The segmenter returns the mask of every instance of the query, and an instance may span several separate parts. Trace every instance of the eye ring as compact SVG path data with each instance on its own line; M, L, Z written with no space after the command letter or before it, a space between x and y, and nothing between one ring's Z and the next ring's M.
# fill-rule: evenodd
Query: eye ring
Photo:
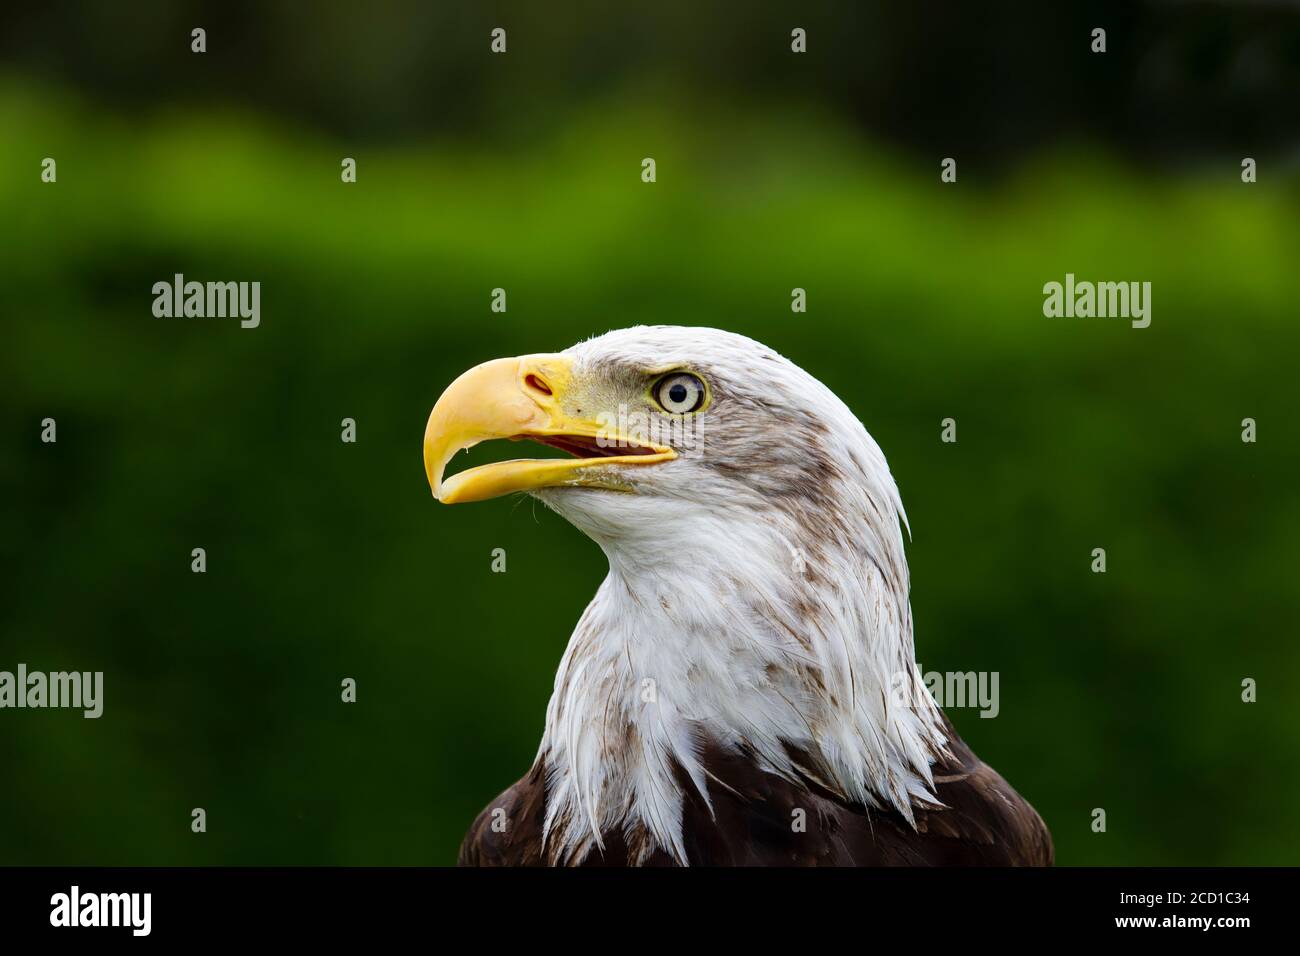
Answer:
M657 405L666 413L676 415L686 415L699 411L704 405L709 394L704 382L695 374L684 372L674 372L661 377L654 385L651 390L652 397Z

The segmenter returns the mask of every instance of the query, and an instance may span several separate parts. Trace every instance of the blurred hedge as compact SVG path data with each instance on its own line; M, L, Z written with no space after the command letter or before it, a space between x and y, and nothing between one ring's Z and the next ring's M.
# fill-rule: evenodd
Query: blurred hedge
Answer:
M4 279L1 668L105 670L105 716L94 722L60 711L0 711L0 863L449 863L472 814L525 770L535 752L551 678L571 627L604 573L600 551L555 516L525 500L445 510L431 503L419 458L427 409L457 372L488 357L564 347L585 336L643 321L715 325L761 338L824 380L857 412L888 454L913 523L912 564L918 652L926 669L1000 671L1001 715L951 714L968 741L1042 811L1064 864L1294 864L1300 721L1289 706L1299 672L1295 575L1300 550L1296 426L1298 177L1269 168L1245 187L1235 166L1155 179L1077 146L1032 158L999 184L939 184L938 164L889 155L815 116L739 110L675 95L613 98L544 138L526 136L489 151L448 141L365 152L252 117L201 110L125 120L52 92L0 82L0 255ZM1083 278L1153 282L1153 324L1043 318L1041 286L1069 272ZM263 324L153 318L151 285L178 272L198 280L260 280ZM339 183L341 157L357 156L359 183ZM208 574L190 574L190 548L207 548ZM339 681L357 678L359 703L340 704ZM1091 548L1107 548L1108 574L1089 573ZM40 444L39 421L58 419L58 444ZM958 444L939 443L940 419L958 420ZM808 314L789 312L792 287L808 289ZM658 183L639 182L641 157L657 158ZM509 573L489 573L492 548L507 548ZM341 418L358 420L358 444L339 442ZM1259 680L1259 703L1240 703L1240 681ZM189 811L207 809L209 833L191 834ZM495 286L509 290L506 315L487 309ZM58 184L38 180L44 156L57 158ZM1108 833L1089 832L1092 808L1107 808ZM1258 444L1239 441L1245 416L1259 420Z

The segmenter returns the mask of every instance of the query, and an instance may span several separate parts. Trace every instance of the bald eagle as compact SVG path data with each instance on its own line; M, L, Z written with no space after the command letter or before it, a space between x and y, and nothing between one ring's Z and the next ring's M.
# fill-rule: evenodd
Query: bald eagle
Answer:
M559 352L488 361L462 374L440 397L429 416L422 452L435 498L450 505L522 492L535 496L594 540L608 556L609 573L576 626L558 667L539 750L529 773L485 807L464 839L461 865L1051 865L1051 837L1035 809L966 746L922 683L915 661L901 499L882 452L852 412L826 386L782 356L749 338L715 329L659 326L616 330ZM532 439L574 456L498 462L442 477L453 454L487 439Z

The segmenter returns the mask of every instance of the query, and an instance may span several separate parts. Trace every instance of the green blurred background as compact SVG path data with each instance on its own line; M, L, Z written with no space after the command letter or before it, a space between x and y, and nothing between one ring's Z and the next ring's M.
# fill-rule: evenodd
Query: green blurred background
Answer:
M533 4L49 4L13 12L0 43L0 272L3 279L0 670L103 670L106 708L98 721L67 711L0 710L0 864L448 864L475 813L532 762L555 667L574 623L605 572L598 548L529 499L447 509L431 501L419 454L425 417L442 388L468 366L495 356L558 348L636 322L712 325L760 338L826 382L857 413L887 453L909 513L918 656L925 670L1000 671L1001 715L949 711L962 735L1042 812L1064 864L1295 864L1300 849L1295 575L1300 551L1296 398L1300 288L1300 145L1294 113L1300 20L1294 8L1120 4L1052 9L886 4L655 4L655 10ZM261 281L262 327L243 331L235 320L155 319L150 287L180 271L189 279ZM1082 279L1151 281L1153 324L1043 318L1041 286L1070 272ZM1089 54L1088 31L1109 26L1109 53ZM491 27L508 28L509 53L488 54ZM791 27L809 30L809 54L789 53ZM958 184L939 183L941 157L958 158ZM1241 184L1240 159L1259 159L1260 182ZM189 53L191 27L208 29L208 53ZM1089 573L1092 548L1107 548L1108 574ZM341 157L357 158L358 183L340 183ZM642 157L657 159L658 183L640 183ZM790 313L794 286L808 289L808 313ZM192 807L208 811L208 833L190 833ZM939 443L944 417L958 420L958 443ZM58 444L40 443L44 417L58 420ZM507 289L509 312L489 311L492 288ZM207 549L208 573L190 573L193 547ZM342 678L358 680L358 703L340 702ZM492 549L507 549L508 573L490 573ZM1242 678L1259 681L1258 703L1241 702ZM39 181L45 156L58 160L57 184ZM357 444L340 442L342 418L357 420ZM1259 421L1256 445L1239 440L1246 416ZM1094 807L1107 809L1107 833L1090 831Z

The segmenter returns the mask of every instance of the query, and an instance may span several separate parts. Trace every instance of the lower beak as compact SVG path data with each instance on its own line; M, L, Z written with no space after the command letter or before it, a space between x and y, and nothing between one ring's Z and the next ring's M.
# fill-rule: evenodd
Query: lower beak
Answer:
M562 486L621 488L627 485L612 474L609 466L657 464L677 457L669 447L632 441L598 421L564 411L572 391L573 369L570 359L559 354L539 354L489 361L465 372L446 389L432 410L425 430L423 452L426 474L434 496L446 504L480 501L515 492ZM596 452L590 457L504 461L472 468L443 481L442 475L449 461L458 452L488 439L554 438L569 446Z

